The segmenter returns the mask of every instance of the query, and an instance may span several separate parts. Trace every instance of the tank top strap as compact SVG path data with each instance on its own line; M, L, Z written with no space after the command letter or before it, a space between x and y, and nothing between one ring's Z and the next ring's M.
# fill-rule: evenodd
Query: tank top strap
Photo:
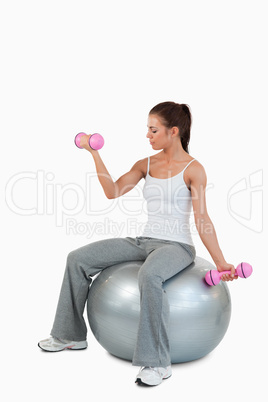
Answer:
M148 161L147 170L146 177L149 173L150 163L150 157L148 157Z
M193 162L197 159L192 159L186 166L183 170L182 172L184 172L192 162Z

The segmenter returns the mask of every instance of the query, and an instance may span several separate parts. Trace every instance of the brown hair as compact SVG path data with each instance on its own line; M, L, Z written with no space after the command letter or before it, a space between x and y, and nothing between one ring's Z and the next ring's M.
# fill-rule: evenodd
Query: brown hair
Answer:
M183 149L188 153L189 153L188 147L190 139L191 122L192 122L191 114L189 106L185 104L180 104L173 102L164 102L157 105L150 110L149 114L155 114L159 116L163 123L167 128L178 127L179 129L179 135Z

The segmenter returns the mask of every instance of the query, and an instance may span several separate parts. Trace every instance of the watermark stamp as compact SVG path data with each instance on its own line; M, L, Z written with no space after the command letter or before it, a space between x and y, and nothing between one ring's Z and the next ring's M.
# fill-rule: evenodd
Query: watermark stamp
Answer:
M227 196L227 206L229 214L240 224L249 229L257 233L261 233L263 230L263 218L264 214L263 201L263 170L261 169L252 173L247 177L245 177L233 184L229 190Z
M66 235L82 235L90 238L95 234L119 237L125 232L130 233L134 236L144 230L145 222L140 218L145 216L147 211L147 203L151 203L151 208L154 214L160 214L167 217L165 224L168 232L177 233L195 231L194 225L188 223L192 212L188 204L189 198L185 193L185 185L172 188L169 180L167 190L163 192L163 187L154 183L144 192L143 186L139 183L131 192L122 197L109 200L103 197L102 201L96 200L95 193L97 173L85 173L84 186L76 183L58 183L54 173L39 170L15 173L6 183L6 205L13 213L23 216L41 215L54 216L56 227L65 227ZM250 230L260 234L263 230L263 170L260 169L239 180L230 186L226 197L227 211L234 220ZM199 194L213 190L215 186L210 182L205 189L192 189L192 198ZM117 208L125 217L124 222L119 222L112 219L110 215ZM170 223L169 217L174 211L185 218L182 223L176 222ZM78 218L81 213L89 218L87 222L81 222ZM199 225L198 231L209 231L208 226ZM200 200L199 206L201 215L205 207ZM164 196L165 202L161 201ZM159 228L155 228L156 233Z

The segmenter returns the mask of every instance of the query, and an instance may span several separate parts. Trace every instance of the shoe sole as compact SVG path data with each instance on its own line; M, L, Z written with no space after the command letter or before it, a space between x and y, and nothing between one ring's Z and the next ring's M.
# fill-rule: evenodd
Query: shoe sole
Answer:
M161 384L162 383L156 384L148 384L144 382L142 382L141 378L137 378L135 382L137 385L141 385L150 386L148 387L152 386L156 386ZM164 378L161 380L165 380L171 377L171 375L170 375L166 377L162 377Z
M48 350L41 347L39 343L38 342L38 347L43 351L51 353L54 353L66 350L71 350L76 351L88 349L86 348L88 347L82 348L66 347L62 349L58 350Z

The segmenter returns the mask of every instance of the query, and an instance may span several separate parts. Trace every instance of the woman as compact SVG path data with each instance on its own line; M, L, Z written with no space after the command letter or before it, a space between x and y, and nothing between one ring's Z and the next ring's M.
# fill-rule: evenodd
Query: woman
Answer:
M168 300L162 286L165 281L178 273L192 263L196 255L190 232L189 221L189 213L193 206L195 222L200 237L213 259L218 271L231 270L231 274L222 276L222 280L234 280L235 267L226 262L218 243L214 227L207 213L205 196L206 176L203 166L188 153L191 124L191 113L187 105L170 102L157 104L150 112L148 118L148 131L147 136L154 151L161 151L150 157L139 161L114 183L98 152L91 149L88 143L89 136L81 137L81 146L92 154L100 183L106 196L110 199L120 197L136 186L141 179L145 178L144 194L148 209L148 220L144 230L143 236L134 238L116 238L95 242L72 252L68 255L66 268L53 327L50 338L38 343L39 347L46 351L59 351L67 349L83 349L87 347L87 328L83 317L83 313L92 277L107 267L125 261L138 260L145 261L140 269L138 278L141 301L141 308L137 340L132 365L142 366L136 378L137 384L159 385L162 380L171 376L171 366L168 335L169 307Z

